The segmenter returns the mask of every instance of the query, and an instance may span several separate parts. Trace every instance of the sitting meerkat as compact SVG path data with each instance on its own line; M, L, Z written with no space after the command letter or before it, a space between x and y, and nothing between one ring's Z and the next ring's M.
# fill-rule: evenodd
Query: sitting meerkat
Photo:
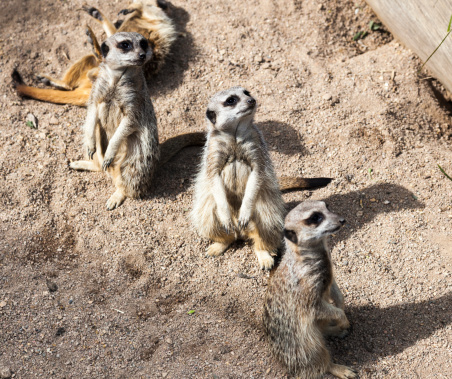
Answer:
M287 367L290 373L300 378L307 379L321 378L323 374L330 373L340 378L355 378L356 374L352 369L332 362L324 340L324 335L343 337L347 334L350 324L343 310L344 306L343 296L334 279L331 258L326 239L331 234L339 230L345 222L343 218L329 211L325 203L320 201L306 201L295 208L286 216L284 233L285 239L285 250L280 263L276 269L271 273L264 305L263 322L272 351Z
M84 126L84 146L90 160L70 162L70 168L78 170L98 171L105 170L112 177L116 190L107 202L107 209L111 210L117 207L128 197L135 198L140 197L147 193L151 184L151 179L160 157L160 151L156 118L144 76L142 66L152 57L152 51L146 38L137 33L116 33L107 39L100 47L104 62L100 65L97 79L94 83L89 99L86 120ZM163 161L168 160L183 147L205 141L204 133L189 133L176 136L166 141L162 146Z
M168 7L168 3L164 0L153 1L147 0L141 1L137 0L118 13L125 16L124 20L113 23L99 9L85 4L82 9L100 23L108 37L119 32L134 32L139 33L146 37L149 45L153 48L153 56L144 63L143 68L146 78L159 71L170 51L172 45L177 38L177 33L173 22L164 11ZM25 85L19 73L15 70L12 75L14 86L19 95L50 102L62 104L72 104L82 106L87 105L92 86L98 75L102 57L98 48L99 44L93 32L88 26L87 31L90 42L93 46L93 54L86 55L72 65L60 80L44 74L40 74L36 77L45 84L55 87L56 89L38 88Z
M200 170L195 180L194 193L194 204L191 216L195 226L201 235L214 241L207 251L208 256L217 256L223 253L233 241L239 238L253 239L255 252L261 269L270 269L274 263L273 257L281 243L285 210L279 184L262 133L252 121L256 110L256 101L247 90L241 87L234 87L216 94L210 100L206 114L208 127L208 133ZM281 189L301 188L302 189L323 187L330 182L330 178L304 179L283 178L281 182Z

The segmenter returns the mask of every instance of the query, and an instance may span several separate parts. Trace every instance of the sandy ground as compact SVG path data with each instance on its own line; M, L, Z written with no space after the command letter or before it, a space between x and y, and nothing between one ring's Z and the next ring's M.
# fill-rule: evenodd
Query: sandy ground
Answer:
M171 12L181 33L169 62L149 86L158 117L160 140L181 132L204 130L204 112L210 95L236 84L246 87L260 102L256 121L266 137L278 173L336 178L327 188L311 192L294 192L283 195L289 210L304 199L325 199L333 210L347 218L347 226L331 239L336 278L346 297L346 312L354 327L347 339L329 341L333 361L354 367L362 378L452 378L451 330L452 184L437 168L437 162L452 175L452 105L442 87L426 73L419 75L420 61L384 30L369 31L368 23L377 19L363 1L256 1L173 0ZM17 97L11 86L10 73L17 66L27 83L37 83L34 73L62 74L71 62L90 51L83 30L87 22L104 38L99 26L80 10L83 1L50 1L2 0L0 7L0 107L0 377L31 378L285 378L285 369L270 355L261 326L262 306L268 274L261 272L248 242L236 244L217 260L203 257L209 242L199 237L188 220L193 192L191 187L201 149L189 147L156 174L152 193L144 200L127 200L118 210L107 212L104 204L114 190L105 174L69 171L68 162L83 157L80 127L87 112L82 108L42 103ZM128 3L123 1L93 2L112 17ZM31 129L25 124L29 112L38 118L38 129ZM364 39L352 41L359 30L370 32Z

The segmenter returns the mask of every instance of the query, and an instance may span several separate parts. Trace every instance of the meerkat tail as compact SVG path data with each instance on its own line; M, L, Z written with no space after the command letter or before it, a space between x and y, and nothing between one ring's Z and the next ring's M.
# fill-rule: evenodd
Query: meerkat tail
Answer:
M203 146L206 141L206 134L203 132L195 132L191 133L187 133L175 136L168 139L160 145L160 163L161 165L167 162L182 149L189 146Z
M280 188L282 191L289 190L299 189L303 190L310 189L316 189L324 187L328 185L332 180L331 178L307 178L287 177L283 177L285 176L277 178L280 184Z
M86 106L90 94L91 88L78 88L72 91L68 91L49 89L43 89L19 84L15 86L19 95L28 97L43 101L45 101L60 104L71 104L81 106Z

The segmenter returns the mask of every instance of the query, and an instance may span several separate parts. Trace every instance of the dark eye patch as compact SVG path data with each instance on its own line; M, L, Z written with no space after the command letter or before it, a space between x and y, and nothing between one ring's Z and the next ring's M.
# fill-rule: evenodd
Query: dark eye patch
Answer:
M133 45L131 41L123 41L118 43L117 47L122 50L125 51L131 50L133 47Z
M324 220L324 216L322 213L318 212L315 212L304 222L308 225L318 225Z
M295 232L291 230L284 229L284 234L285 238L286 238L295 244L297 244L298 241L297 236Z
M145 39L144 39L140 41L140 46L145 52L148 49L149 45L147 40Z
M101 46L101 52L103 57L105 58L108 54L109 50L109 46L105 43L107 42L103 42Z
M216 122L216 115L215 111L211 110L207 110L206 113L206 117L213 123L211 124L215 124Z
M237 96L233 95L233 96L228 97L224 103L224 107L225 106L233 107L238 103L239 99Z
M250 97L251 97L250 92L246 90L245 89L243 93L247 96Z

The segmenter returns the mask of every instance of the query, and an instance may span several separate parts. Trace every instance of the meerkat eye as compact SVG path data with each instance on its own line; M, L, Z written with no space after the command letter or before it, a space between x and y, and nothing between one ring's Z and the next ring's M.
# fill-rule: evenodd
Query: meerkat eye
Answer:
M237 102L237 97L235 96L231 96L227 98L224 104L226 106L234 106Z
M118 47L122 50L129 50L134 46L128 41L123 41L118 44Z
M249 91L245 90L243 93L247 96L250 97L251 96Z
M140 46L145 52L148 49L149 45L147 40L144 39L140 41Z
M316 224L316 225L320 224L323 220L324 219L324 215L322 213L318 212L315 212L308 218L307 223L309 225Z

